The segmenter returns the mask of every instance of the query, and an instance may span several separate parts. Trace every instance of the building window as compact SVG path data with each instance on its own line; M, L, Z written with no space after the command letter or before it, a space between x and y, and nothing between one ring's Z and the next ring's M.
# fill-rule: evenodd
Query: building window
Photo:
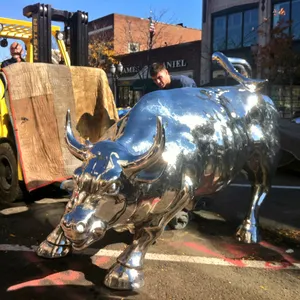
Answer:
M249 47L257 43L257 37L258 17L258 10L256 9L252 9L244 12L244 21L243 26L244 24L243 33L243 47Z
M235 49L241 47L242 43L242 13L236 13L228 15L228 19L227 36L227 49Z
M121 86L118 88L119 102L119 106L122 107L133 107L139 100L142 96L142 91L140 90L134 90L132 86Z
M131 53L138 52L140 50L140 46L139 43L128 43L128 52Z
M226 46L226 17L224 16L220 17L218 17L214 18L213 42L213 47L214 51L224 49Z
M213 22L214 29L213 30L213 51L235 49L244 47L248 47L256 43L257 39L258 15L258 9L256 8L254 9L246 10L235 13L229 13L222 16L218 16L214 17Z
M299 15L300 7L300 0L291 0L287 1L284 1L277 3L273 5L273 27L277 26L279 23L283 23L291 21L292 22L291 27L286 29L286 33L292 34L294 38L295 39L299 40L300 38L300 13Z

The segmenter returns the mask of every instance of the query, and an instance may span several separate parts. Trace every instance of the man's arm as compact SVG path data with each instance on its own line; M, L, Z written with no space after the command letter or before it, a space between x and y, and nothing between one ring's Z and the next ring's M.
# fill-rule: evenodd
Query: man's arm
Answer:
M6 59L8 60L4 60L1 65L1 68L7 67L8 66L14 63L15 62L11 59Z
M191 78L187 76L183 75L176 75L171 77L171 83L168 89L178 88L187 87L197 87L197 86L194 80Z
M195 82L193 79L187 76L182 76L182 81L181 79L182 87L197 87L197 86Z
M9 65L9 62L6 60L4 60L1 64L1 68L3 68Z

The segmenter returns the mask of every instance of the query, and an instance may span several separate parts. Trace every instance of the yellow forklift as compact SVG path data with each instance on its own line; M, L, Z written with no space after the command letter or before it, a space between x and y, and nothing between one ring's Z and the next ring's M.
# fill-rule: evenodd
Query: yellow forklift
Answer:
M32 35L32 22L20 20L5 18L0 17L0 46L4 48L5 47L9 46L9 41L12 40L21 41L25 44L26 54L24 58L26 62L34 62L34 50L35 48L33 44ZM51 28L51 34L53 38L57 44L57 49L66 65L70 65L70 60L68 52L66 51L66 47L64 42L61 38L62 34L59 26L54 26L54 24ZM38 38L36 42L39 42ZM1 67L1 61L0 64Z
M0 18L0 46L4 47L8 45L10 39L24 42L26 49L26 62L37 63L35 62L51 63L53 54L53 40L56 41L57 49L60 53L61 58L65 65L70 66L88 66L88 13L80 11L72 12L55 9L48 5L37 3L37 4L26 6L23 10L23 15L31 19L31 21L24 21L5 18ZM26 192L23 176L16 144L15 133L13 127L12 116L9 107L7 84L7 80L4 73L0 70L0 201L8 202L12 202L20 198L24 191ZM58 22L62 22L64 25L63 31L59 26L53 26L51 21Z

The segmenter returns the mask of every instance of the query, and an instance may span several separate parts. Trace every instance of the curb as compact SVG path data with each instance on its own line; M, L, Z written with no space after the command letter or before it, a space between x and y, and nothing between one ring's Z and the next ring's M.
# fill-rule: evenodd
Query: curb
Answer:
M284 224L267 218L261 217L260 218L260 227L273 235L277 237L279 237L284 241L288 242L289 243L300 244L300 230L299 228Z
M280 239L286 241L287 243L300 244L300 228L284 224L285 223L275 221L275 220L259 216L259 227L275 239ZM232 223L234 221L230 218L225 218L218 213L211 210L204 210L202 209L196 212L193 212L193 215L202 219L214 220L224 222ZM239 219L239 224L244 218L244 214L240 213L237 213L236 218L237 218L235 222Z
M266 232L262 236L262 238L272 240L273 243L275 241L280 244L285 243L285 244L290 246L291 247L300 247L300 230L299 228L284 224L285 223L281 223L265 218L260 218L260 226L262 230Z
M300 228L295 227L269 219L264 217L260 217L259 220L261 227L267 229L271 231L281 230L292 231L299 231L299 236L300 234Z

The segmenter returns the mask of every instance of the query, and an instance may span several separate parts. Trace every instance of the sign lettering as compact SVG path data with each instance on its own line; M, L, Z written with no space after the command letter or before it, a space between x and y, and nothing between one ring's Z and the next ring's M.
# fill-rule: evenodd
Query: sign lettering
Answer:
M163 62L163 63L167 69L172 69L186 67L187 65L187 63L185 59L181 59L177 60L169 61ZM144 69L137 66L126 66L128 67L124 67L123 74L134 73L140 72L138 71L142 69Z

